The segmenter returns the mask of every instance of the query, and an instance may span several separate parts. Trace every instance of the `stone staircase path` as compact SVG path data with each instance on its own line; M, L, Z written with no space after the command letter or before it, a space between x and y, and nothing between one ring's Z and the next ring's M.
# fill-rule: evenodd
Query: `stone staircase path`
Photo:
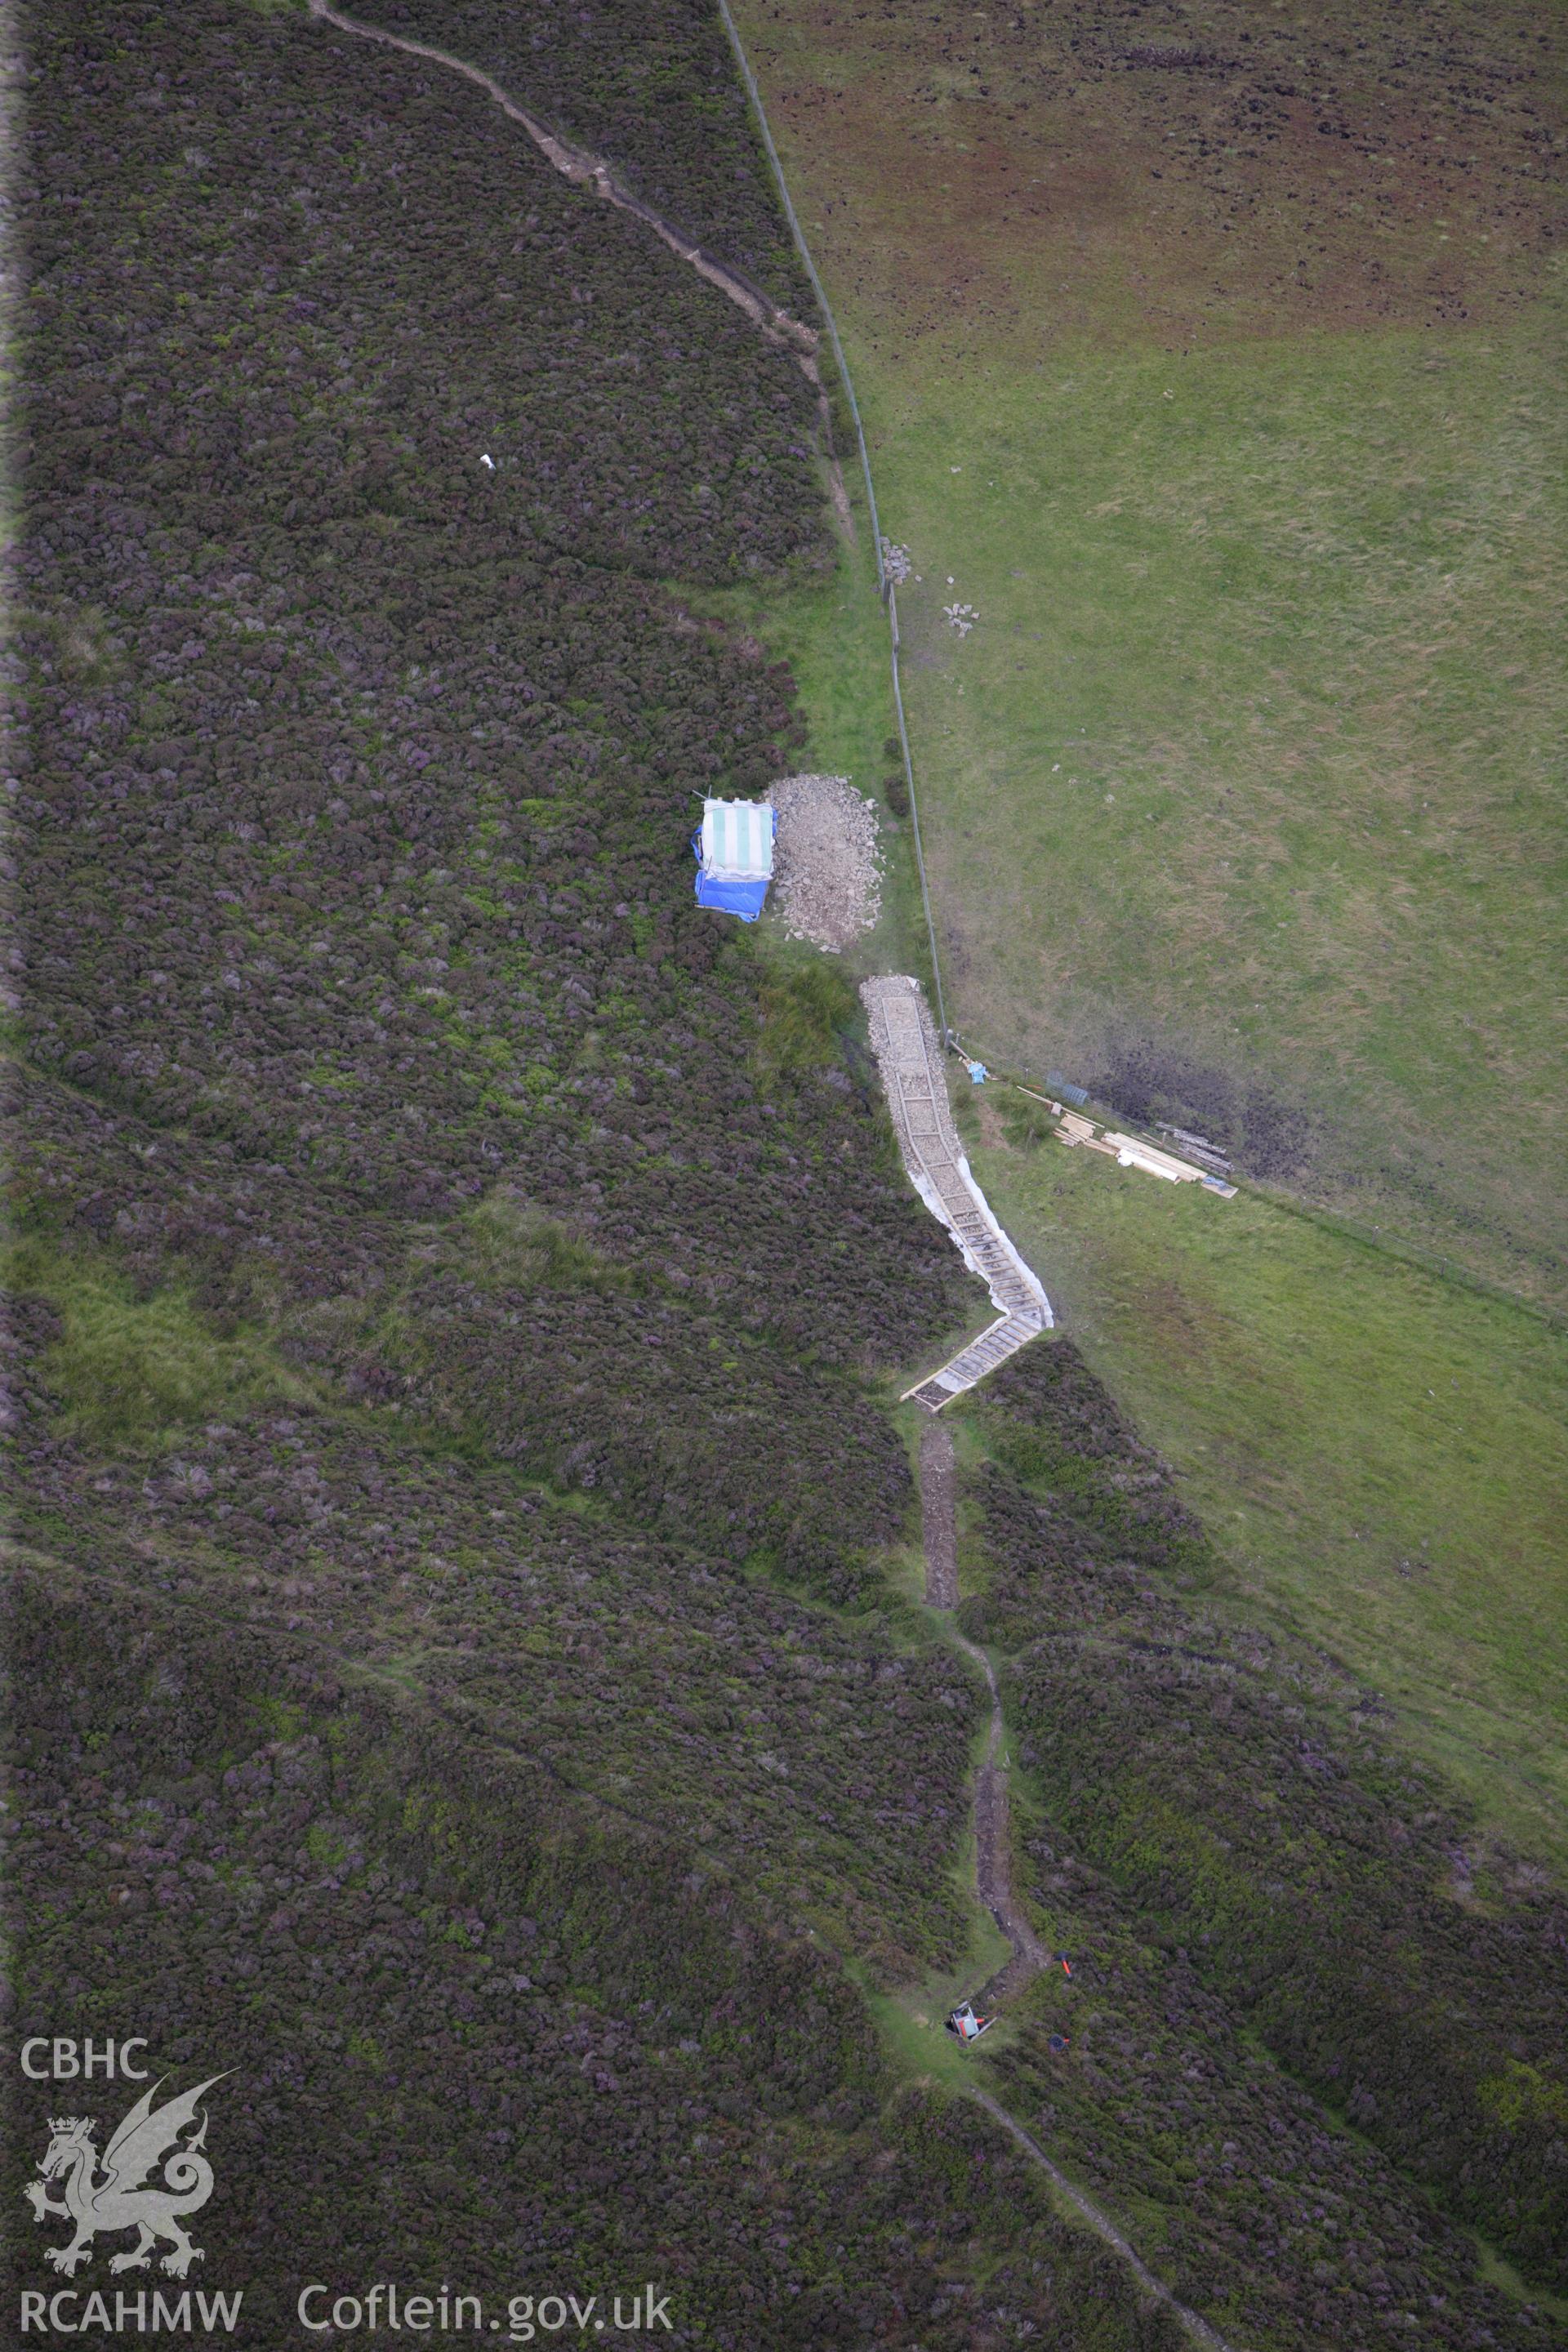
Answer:
M930 1011L918 982L906 974L868 979L859 990L868 1012L871 1039L907 1171L927 1205L949 1230L970 1269L985 1281L999 1318L937 1370L905 1393L933 1412L979 1381L1055 1322L1046 1290L999 1225L971 1171L952 1121L942 1055Z

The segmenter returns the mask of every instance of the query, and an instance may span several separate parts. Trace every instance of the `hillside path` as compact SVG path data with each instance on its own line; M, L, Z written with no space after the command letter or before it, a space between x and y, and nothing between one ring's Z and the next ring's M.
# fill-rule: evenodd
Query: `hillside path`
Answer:
M1011 1876L1008 1784L1003 1751L1005 1723L996 1674L985 1652L954 1630L953 1640L983 1669L991 1698L991 1717L985 1759L975 1781L976 1891L1010 1946L1012 1958L973 1996L976 2007L985 2012L1016 1995L1051 1962L1049 1957L1015 1900Z
M977 1778L974 1802L977 1893L1009 1943L1012 1958L973 1999L983 2014L1020 1991L1051 1959L1015 1901L1011 1880L1006 1768L1003 1759L1005 1725L996 1673L985 1653L953 1628L952 1638L984 1673L992 1706L985 1760ZM921 1432L920 1484L928 1605L949 1611L957 1604L955 1485L956 1469L951 1432L935 1420ZM1143 2292L1168 2305L1195 2339L1215 2352L1235 2350L1199 2314L1182 2304L1146 2265L1107 2214L1063 2173L1027 2130L988 2091L972 2084L971 2095L1017 2143L1096 2232L1128 2263Z
M353 16L325 0L308 0L310 16L346 34L382 44L459 74L485 91L507 117L525 131L553 168L574 185L591 186L600 197L645 224L673 253L746 312L769 341L789 350L816 393L833 505L838 520L849 540L855 539L854 519L832 437L830 407L817 363L818 331L790 316L741 271L710 252L636 194L605 161L563 137L516 100L489 73L452 53Z
M922 1428L920 1445L920 1481L927 1603L936 1609L954 1610L959 1599L956 1559L955 1464L952 1434L945 1425L934 1420Z
M999 1319L906 1393L933 1414L1051 1326L1055 1321L1045 1288L999 1224L972 1171L953 1125L940 1046L923 993L913 977L895 975L866 980L859 992L868 1012L872 1044L907 1171L928 1208L947 1227L969 1267L986 1283Z
M1018 1991L1048 1963L1048 1957L1015 1900L1011 1881L1006 1769L1003 1759L1005 1725L997 1677L986 1653L953 1627L951 1639L983 1670L992 1704L985 1758L975 1782L976 1892L1011 1947L1011 1960L973 1998L983 2011ZM920 1483L928 1604L949 1612L957 1606L955 1464L952 1436L946 1426L934 1421L921 1433Z
M1215 2352L1236 2352L1226 2338L1197 2313L1179 2301L1163 2283L1143 2263L1137 2252L1105 2213L1061 2171L1025 2127L992 2095L977 2086L971 2094L997 2124L1014 2138L1099 2235L1123 2259L1146 2294L1168 2305L1194 2337Z

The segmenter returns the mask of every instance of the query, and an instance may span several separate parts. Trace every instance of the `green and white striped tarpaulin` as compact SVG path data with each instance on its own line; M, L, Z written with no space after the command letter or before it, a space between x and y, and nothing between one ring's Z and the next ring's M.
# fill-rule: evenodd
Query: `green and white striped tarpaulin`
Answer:
M767 878L773 872L774 812L768 804L707 799L704 805L701 836L701 861L703 873L741 879Z

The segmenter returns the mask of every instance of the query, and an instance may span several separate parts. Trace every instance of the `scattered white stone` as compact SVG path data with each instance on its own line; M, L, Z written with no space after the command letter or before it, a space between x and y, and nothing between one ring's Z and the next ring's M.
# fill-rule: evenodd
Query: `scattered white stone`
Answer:
M942 608L944 616L961 637L967 635L980 616L976 609L967 603L956 602L952 605Z
M879 543L884 575L895 584L901 584L910 578L912 571L912 559L909 549L883 536Z

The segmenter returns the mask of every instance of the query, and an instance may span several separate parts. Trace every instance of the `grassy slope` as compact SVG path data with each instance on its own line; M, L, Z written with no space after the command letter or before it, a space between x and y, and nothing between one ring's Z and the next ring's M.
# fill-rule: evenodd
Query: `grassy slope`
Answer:
M1554 940L1565 860L1549 760L1563 720L1560 551L1568 544L1546 341L1536 325L1487 341L1325 338L1304 369L1291 342L1188 354L1070 352L990 381L977 418L963 386L909 383L883 410L885 500L925 574L903 604L936 881L964 1025L1016 1065L1145 1087L1211 1128L1231 1117L1253 1161L1503 1273L1555 1257L1562 1223L1562 1119ZM961 644L939 610L956 594L980 606L982 622ZM1235 1102L1260 1079L1268 1102Z
M264 1349L248 1350L242 1343L220 1339L205 1329L186 1300L176 1297L159 1306L157 1361L137 1344L135 1303L121 1296L112 1282L83 1283L79 1301L73 1288L67 1313L66 1365L76 1376L71 1385L89 1399L107 1435L123 1420L178 1420L210 1382L228 1391L224 1402L253 1403L289 1385ZM806 757L849 761L854 741L874 742L868 730L868 698L863 710L855 693L846 688L845 699L819 740L830 748L808 747ZM842 651L819 626L824 605L819 601L812 626L826 680ZM168 1350L177 1368L188 1358L192 1375L167 1387L153 1377ZM902 2055L917 2056L912 2031ZM851 743L851 751L831 749L841 742Z
M1001 1217L1034 1262L1047 1267L1073 1331L1148 1436L1173 1463L1230 1567L1237 1592L1342 1659L1397 1708L1407 1730L1514 1841L1568 1863L1568 1772L1555 1732L1568 1708L1568 1573L1560 1536L1568 1505L1568 1339L1507 1304L1477 1297L1245 1193L1228 1204L1047 1146L1024 1153L999 1140L974 1151L977 1171Z
M1551 981L1564 845L1550 755L1563 713L1555 644L1564 604L1559 280L1546 251L1563 62L1557 31L1446 10L1417 46L1388 17L1261 18L1233 6L1188 7L1157 26L1135 5L956 17L909 0L873 17L797 0L741 12L806 222L839 308L871 433L886 527L910 545L921 577L902 597L926 830L958 1017L997 1054L1093 1077L1239 1144L1249 1163L1530 1289L1560 1293L1562 1042ZM1163 31L1222 69L1155 70L1129 63ZM955 595L981 608L981 625L960 644L939 610Z

